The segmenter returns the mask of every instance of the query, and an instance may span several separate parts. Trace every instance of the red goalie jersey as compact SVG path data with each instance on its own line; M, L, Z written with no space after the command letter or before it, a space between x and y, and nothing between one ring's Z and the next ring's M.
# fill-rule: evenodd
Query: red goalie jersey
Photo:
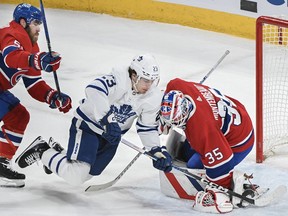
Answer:
M189 82L179 79L174 79L168 83L165 93L167 93L172 90L177 90L182 92L187 99L191 101L193 105L193 109L190 114L191 117L187 120L185 127L183 128L187 139L191 146L199 155L206 171L206 175L209 180L225 187L231 188L231 184L234 167L243 160L253 147L254 141L254 134L252 122L244 106L237 100L222 94L218 90L193 82ZM189 168L189 163L187 165Z

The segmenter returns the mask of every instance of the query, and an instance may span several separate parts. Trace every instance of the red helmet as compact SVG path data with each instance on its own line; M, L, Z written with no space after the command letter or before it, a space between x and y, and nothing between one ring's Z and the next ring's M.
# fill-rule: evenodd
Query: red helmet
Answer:
M165 123L171 126L181 127L185 126L189 116L194 107L191 101L185 97L183 93L180 91L176 90L172 90L167 93L164 96L162 100L160 112L160 116Z

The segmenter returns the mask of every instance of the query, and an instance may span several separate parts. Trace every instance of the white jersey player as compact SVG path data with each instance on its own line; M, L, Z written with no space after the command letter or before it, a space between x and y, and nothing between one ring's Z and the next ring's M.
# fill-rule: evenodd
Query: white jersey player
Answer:
M129 68L114 68L110 74L97 78L85 88L86 98L82 100L80 106L75 110L70 129L67 153L61 151L60 145L56 143L50 138L49 142L50 146L39 136L34 142L28 146L16 160L19 166L23 168L28 166L40 159L46 168L46 172L52 171L73 185L80 185L95 175L100 175L105 168L114 157L122 135L126 133L131 127L135 119L137 119L136 124L137 132L144 146L154 154L160 158L156 161L153 161L153 166L158 169L167 172L171 171L171 157L160 144L158 133L158 126L156 118L159 110L162 97L163 96L157 85L159 81L159 67L154 57L149 54L135 56Z

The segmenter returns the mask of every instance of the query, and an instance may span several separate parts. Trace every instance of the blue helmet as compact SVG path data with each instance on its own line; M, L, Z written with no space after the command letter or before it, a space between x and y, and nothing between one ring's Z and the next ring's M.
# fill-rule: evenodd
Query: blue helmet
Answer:
M30 4L24 3L20 3L22 4L17 5L14 11L13 15L13 19L18 23L19 23L21 18L25 19L26 23L29 24L34 20L36 20L42 23L42 19L43 20L41 11L39 9L35 7Z

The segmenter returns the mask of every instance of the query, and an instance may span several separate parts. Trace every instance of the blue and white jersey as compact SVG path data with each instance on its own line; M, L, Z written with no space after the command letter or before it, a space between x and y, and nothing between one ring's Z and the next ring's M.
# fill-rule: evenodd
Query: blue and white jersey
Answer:
M84 120L95 133L102 134L103 129L99 122L109 111L113 112L122 131L122 134L126 133L131 127L135 119L137 119L136 124L137 133L139 135L143 145L149 150L154 146L159 146L160 142L158 132L158 125L156 119L160 107L161 101L163 95L158 87L153 86L144 94L138 94L134 91L132 89L131 79L129 78L128 67L122 68L114 68L110 74L97 78L85 88L86 98L82 100L80 105L74 113L76 118Z

